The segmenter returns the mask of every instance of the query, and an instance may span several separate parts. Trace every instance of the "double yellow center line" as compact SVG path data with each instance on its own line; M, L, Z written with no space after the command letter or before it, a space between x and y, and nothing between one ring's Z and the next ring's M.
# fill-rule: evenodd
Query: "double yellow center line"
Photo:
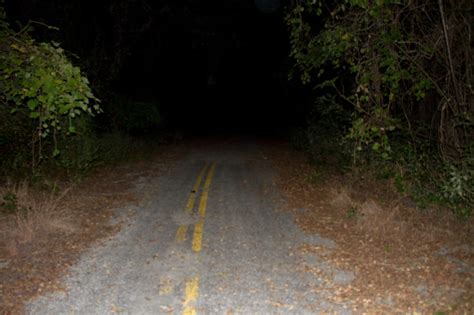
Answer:
M195 226L193 237L192 246L192 250L195 252L200 252L202 247L202 235L203 231L204 219L205 218L208 199L209 189L214 174L215 168L215 163L213 163L208 173L203 189L199 205L198 211L199 215L199 219Z
M201 252L202 247L203 231L210 186L214 175L216 164L212 163L207 174L202 191L198 209L199 218L194 227L194 231L192 241L192 250L197 253ZM185 298L183 304L183 315L195 315L196 311L194 304L196 303L199 293L199 277L197 276L186 281L185 294ZM184 211L188 214L192 216L195 205L197 195L203 178L208 168L207 163L200 172L193 187L193 191L191 192ZM177 230L176 235L176 241L181 242L185 241L187 233L188 227L187 225L180 225Z
M192 216L195 203L196 197L198 193L202 180L208 167L207 163L202 169L199 174L193 187L192 191L189 196L185 209L185 212L190 215ZM177 230L176 235L176 240L177 242L181 242L185 241L188 227L188 225L180 225Z

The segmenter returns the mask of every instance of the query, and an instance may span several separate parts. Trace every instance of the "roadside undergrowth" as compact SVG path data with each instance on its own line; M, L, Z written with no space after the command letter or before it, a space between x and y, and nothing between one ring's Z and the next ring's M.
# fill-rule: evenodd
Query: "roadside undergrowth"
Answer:
M115 177L125 175L109 174L104 170L86 179L78 184L57 184L54 189L29 184L25 181L15 184L10 183L0 186L0 314L22 314L24 303L30 298L48 291L64 290L59 280L87 247L96 241L109 235L118 229L120 225L112 226L108 224L115 206L133 201L133 195L126 191L129 184L122 182L120 186L111 183L95 182L100 178L111 180Z
M341 269L354 272L356 278L349 284L331 284L331 276L309 265L305 269L309 275L328 280L326 284L331 286L331 298L335 302L348 301L356 312L377 313L411 313L415 312L430 313L440 312L466 314L474 311L474 280L474 220L470 218L461 220L454 213L435 207L420 209L411 197L398 192L392 180L381 180L371 173L350 172L340 173L320 165L317 169L318 176L307 176L315 173L315 167L307 162L307 156L290 150L284 144L270 148L268 154L279 171L278 185L286 199L288 210L293 212L297 223L306 233L314 233L334 240L337 244L335 250L303 243L301 252L312 252ZM328 290L316 286L314 290Z
M59 207L61 201L71 189L66 189L60 193L39 191L30 188L27 182L24 181L16 185L9 183L4 187L0 187L0 195L4 197L1 206L2 217L5 221L4 228L1 233L4 241L4 246L11 255L16 255L18 252L18 247L24 244L29 243L42 235L67 235L75 232L77 228L72 216L67 209Z
M17 183L0 183L0 314L23 314L25 303L30 299L38 295L54 291L65 291L61 280L78 260L83 252L95 244L111 236L122 228L120 222L112 224L111 219L121 207L127 215L133 213L132 208L144 198L139 192L131 191L138 177L155 176L173 165L182 151L172 149L127 163L104 166L95 169L79 181L63 180L52 181L44 179L39 183L24 181Z

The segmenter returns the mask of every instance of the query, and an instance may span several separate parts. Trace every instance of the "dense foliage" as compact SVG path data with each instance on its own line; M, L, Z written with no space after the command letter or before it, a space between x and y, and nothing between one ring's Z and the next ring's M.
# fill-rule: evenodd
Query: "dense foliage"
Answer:
M84 115L91 116L100 111L98 101L93 95L86 77L70 62L62 48L56 43L37 43L28 33L32 23L27 25L18 32L12 30L6 20L5 10L0 6L0 101L2 121L7 122L1 126L1 145L12 154L17 155L18 151L27 148L32 152L29 161L34 169L44 158L59 155L58 138L75 134L77 118Z
M420 192L424 195L450 205L461 215L469 215L474 201L474 159L473 150L474 120L472 32L472 9L470 1L448 1L342 0L336 1L314 0L295 1L287 13L286 20L290 30L291 54L295 61L295 67L292 75L298 75L305 84L313 83L319 91L318 105L331 94L335 97L327 106L345 111L350 117L349 124L334 124L332 128L344 132L344 139L353 144L354 161L368 158L386 166L393 165L394 174L401 189ZM327 111L318 106L316 118ZM313 128L320 126L317 120L309 125Z
M130 8L136 2L124 1L111 1L99 6L103 14L112 17L108 24L94 18L86 24L94 30L95 37L83 39L83 23L74 20L88 14L81 2L50 2L41 7L47 11L54 8L57 14L53 17L38 17L38 21L31 21L35 16L17 14L13 20L19 19L15 28L9 24L3 5L0 0L0 153L2 157L0 164L0 174L18 177L44 174L53 170L80 176L95 166L119 161L148 153L157 147L147 139L134 139L133 135L155 132L162 121L157 102L137 101L127 96L118 96L112 88L112 81L116 80L135 40L149 26L150 20L137 16L127 16L124 11L143 12L147 10L146 5ZM67 47L81 57L67 51L61 47ZM99 95L103 101L99 108L99 101L95 95ZM49 26L50 22L60 28ZM84 73L91 77L91 83ZM40 10L39 14L47 13Z

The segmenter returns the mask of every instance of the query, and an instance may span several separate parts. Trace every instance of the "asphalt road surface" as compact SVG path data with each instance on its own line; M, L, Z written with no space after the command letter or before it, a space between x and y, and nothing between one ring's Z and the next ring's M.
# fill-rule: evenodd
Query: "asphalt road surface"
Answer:
M143 177L136 181L134 189L143 199L138 206L126 207L118 211L116 221L123 221L121 231L110 239L90 249L64 279L66 290L37 298L27 306L28 314L290 314L312 314L327 313L350 314L350 305L334 305L326 299L332 293L325 289L325 283L300 271L304 264L311 264L333 273L334 281L350 282L354 275L334 268L313 254L301 255L297 249L304 244L316 244L328 247L337 246L330 240L314 235L305 235L294 223L291 215L282 211L285 200L280 196L274 183L276 173L257 143L249 141L228 141L209 145L195 146L166 173L156 177Z

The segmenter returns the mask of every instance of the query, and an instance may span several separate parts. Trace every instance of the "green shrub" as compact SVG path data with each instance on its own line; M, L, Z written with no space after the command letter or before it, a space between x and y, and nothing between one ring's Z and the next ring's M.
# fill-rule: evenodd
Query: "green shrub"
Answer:
M23 158L25 150L30 152L29 165L35 168L46 158L58 155L60 151L57 145L59 137L72 135L76 133L76 124L77 118L85 115L90 116L101 111L97 100L92 93L87 78L82 74L80 69L72 64L59 44L54 42L38 43L28 35L30 23L18 32L13 31L7 22L2 0L0 5L0 113L2 120L11 122L1 127L0 145L12 151L10 160L15 161L19 155Z

